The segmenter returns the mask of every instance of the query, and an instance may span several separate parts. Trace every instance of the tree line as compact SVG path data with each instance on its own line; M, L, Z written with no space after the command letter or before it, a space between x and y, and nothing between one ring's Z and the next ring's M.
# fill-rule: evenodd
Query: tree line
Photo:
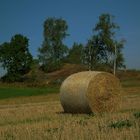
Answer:
M43 35L44 39L42 44L38 51L38 64L40 69L45 72L51 72L60 69L64 63L68 63L81 64L87 66L89 70L103 70L112 72L114 64L115 62L116 69L125 67L124 63L124 59L122 50L124 47L125 40L116 40L116 33L119 27L114 21L114 16L107 14L100 15L97 23L92 30L92 36L88 40L86 44L78 43L74 42L72 47L68 49L68 46L64 44L64 39L69 36L68 31L68 24L64 19L60 18L47 18L44 23L44 28ZM0 62L2 66L7 72L2 78L3 81L10 81L8 82L20 81L22 80L22 76L30 71L35 61L34 61L33 57L29 51L28 46L29 48L29 40L27 37L20 34L16 34L11 38L10 42L5 42L0 45Z

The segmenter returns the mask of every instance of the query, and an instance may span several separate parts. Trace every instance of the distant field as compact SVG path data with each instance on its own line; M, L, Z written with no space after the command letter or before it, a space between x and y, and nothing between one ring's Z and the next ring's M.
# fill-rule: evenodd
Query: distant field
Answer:
M53 87L39 88L26 88L28 87L24 88L10 87L0 87L0 99L11 98L13 98L23 96L33 96L40 95L44 95L52 93L57 93L59 92L59 88L54 87L52 88Z
M129 78L131 79L122 80L122 82L121 82L123 87L140 87L140 79L139 79Z
M28 87L20 86L22 87L7 85L4 84L4 87L1 83L0 85L0 100L5 99L15 98L18 97L23 97L40 96L44 96L49 94L58 93L59 93L59 85L58 87L54 86L55 87L35 87L37 88L32 87ZM131 88L135 89L135 88L137 89L138 88L139 90L140 86L140 79L138 78L127 78L123 80L121 80L121 84L124 89L128 89Z
M9 86L4 86L0 85L0 99L11 98L19 97L23 96L28 97L26 96L31 96L46 95L52 93L59 93L59 87L43 87L37 88L21 87L12 87L8 85ZM126 79L121 81L123 87L140 87L140 80L138 79Z

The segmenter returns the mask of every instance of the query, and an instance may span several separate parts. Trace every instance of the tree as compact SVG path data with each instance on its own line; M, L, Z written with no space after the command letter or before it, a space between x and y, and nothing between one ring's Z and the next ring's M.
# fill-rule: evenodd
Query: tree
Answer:
M80 64L82 63L83 51L83 45L82 44L74 43L72 47L71 49L70 47L69 53L67 57L69 63Z
M115 66L116 64L116 68L119 68L124 67L124 59L122 51L124 44L124 43L125 42L116 40L115 36L116 34L117 29L119 29L119 26L113 21L114 17L108 14L101 14L103 15L99 16L99 20L98 22L93 30L93 34L91 38L88 41L85 47L84 48L84 63L89 66L89 70L102 69L111 71L113 67L113 65Z
M41 64L41 68L46 72L55 70L60 68L61 66L62 59L63 59L67 51L67 49L66 45L63 44L63 40L65 39L68 34L67 33L68 26L65 20L64 20L60 18L56 19L57 18L48 18L44 23L44 39L43 44L41 48L39 48L39 59Z
M93 30L94 33L100 38L102 49L104 49L104 54L105 54L103 58L104 64L108 65L109 67L110 65L112 69L114 67L112 67L113 65L111 64L115 63L115 59L115 55L117 55L116 57L118 60L116 61L117 63L117 68L122 68L120 67L124 66L124 60L122 51L124 43L121 42L123 41L118 41L116 38L116 32L119 28L119 26L112 20L114 20L114 16L112 16L109 14L101 14L103 15L99 16L99 20L94 29ZM115 53L115 46L118 53L116 54Z
M31 68L32 58L31 54L29 53L28 46L28 39L26 37L19 34L16 35L12 37L10 42L6 42L0 45L0 61L2 64L3 68L7 70L7 72L5 76L2 79L6 81L12 82L16 81L20 81L22 77L25 73L29 72L30 68Z
M89 70L93 70L97 68L98 66L102 61L100 60L103 60L101 59L105 57L104 50L102 47L101 42L99 37L95 35L93 35L91 39L89 39L84 49L84 64L86 64L88 66Z
M127 41L124 40L120 40L122 41L116 42L116 69L121 68L125 68L126 67L124 63L124 59L123 52L122 51L124 47L124 43Z
M119 30L119 26L114 22L113 23L114 16L112 16L109 14L103 14L99 16L99 20L94 29L93 28L93 32L95 32L100 38L102 42L102 44L105 49L107 53L110 52L112 53L114 50L114 45L115 33L118 28Z

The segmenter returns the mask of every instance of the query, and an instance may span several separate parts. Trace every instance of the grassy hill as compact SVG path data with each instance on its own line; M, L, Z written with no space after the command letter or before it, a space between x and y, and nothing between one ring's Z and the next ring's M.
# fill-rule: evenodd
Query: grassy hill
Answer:
M70 75L75 73L83 71L87 71L89 69L86 66L77 64L73 64L65 63L62 68L56 71L48 73L46 73L37 68L35 69L34 69L24 76L25 82L21 83L12 83L8 84L13 87L13 86L20 87L26 87L24 86L31 87L39 87L54 86L60 86L63 81ZM120 70L118 71L117 71L116 75L120 80L124 86L140 86L140 71L133 70L129 70L123 71L125 70ZM1 86L1 84L6 86L8 85L7 83L5 84L0 83Z
M72 64L65 64L60 70L56 71L46 74L47 76L46 75L48 82L48 83L55 84L61 84L62 81L70 75L74 73L80 72L83 71L87 71L88 69L88 68L82 65ZM127 71L122 70L118 70L116 74L116 75L120 80L121 81L123 86L140 86L140 71L132 70L125 70Z

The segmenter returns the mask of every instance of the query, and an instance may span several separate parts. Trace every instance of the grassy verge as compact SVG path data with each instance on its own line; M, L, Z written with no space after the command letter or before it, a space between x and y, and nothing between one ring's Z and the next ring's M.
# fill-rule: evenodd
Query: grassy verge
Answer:
M121 80L121 83L123 87L140 87L140 79L124 79L126 80Z
M0 87L0 99L10 98L24 96L31 96L44 95L52 93L57 93L59 92L59 88L55 87L38 88L30 88L26 87L24 88L8 87Z

